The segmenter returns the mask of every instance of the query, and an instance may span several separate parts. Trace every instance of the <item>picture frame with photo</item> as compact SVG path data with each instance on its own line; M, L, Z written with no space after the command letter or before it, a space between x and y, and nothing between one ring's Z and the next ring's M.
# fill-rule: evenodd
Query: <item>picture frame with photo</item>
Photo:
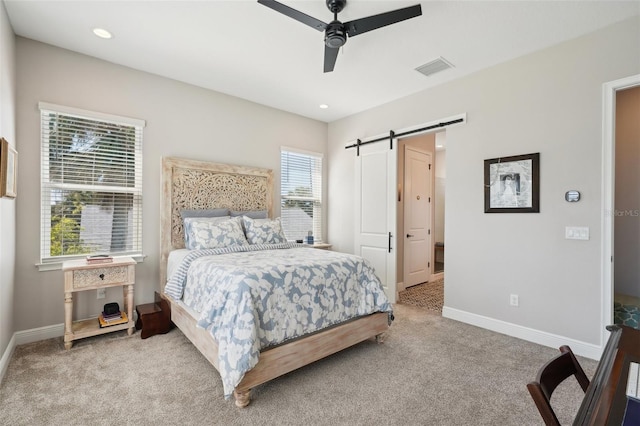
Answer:
M17 151L10 145L6 139L0 137L0 197L13 198L17 197Z
M539 169L540 153L495 158L484 160L484 189L485 213L540 213L539 196Z

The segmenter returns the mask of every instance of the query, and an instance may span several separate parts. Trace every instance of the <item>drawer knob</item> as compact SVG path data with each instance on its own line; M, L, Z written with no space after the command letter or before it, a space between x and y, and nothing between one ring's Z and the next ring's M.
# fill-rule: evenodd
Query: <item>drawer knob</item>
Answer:
M100 274L99 276L101 280L104 280L105 275L104 274Z

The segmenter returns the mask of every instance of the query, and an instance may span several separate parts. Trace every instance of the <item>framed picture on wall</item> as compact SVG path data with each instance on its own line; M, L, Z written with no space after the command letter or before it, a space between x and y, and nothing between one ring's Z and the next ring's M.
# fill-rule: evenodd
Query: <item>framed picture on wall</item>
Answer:
M528 154L484 160L484 191L485 213L539 213L539 153Z
M0 138L0 197L15 198L17 194L17 152L4 138Z

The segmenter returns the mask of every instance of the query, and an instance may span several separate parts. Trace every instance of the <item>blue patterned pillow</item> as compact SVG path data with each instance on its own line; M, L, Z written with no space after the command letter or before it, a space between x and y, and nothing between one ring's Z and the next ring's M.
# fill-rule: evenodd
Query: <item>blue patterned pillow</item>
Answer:
M187 216L183 216L183 222L185 243L185 247L188 248L192 245L191 240L192 240L192 236L195 232L193 226L194 223L199 224L202 222L215 223L226 221L230 219L230 215L222 216L189 216L187 213Z
M267 219L253 219L244 215L242 218L246 237L249 244L273 244L282 243L287 241L282 227L280 217L273 220Z
M242 228L241 218L187 218L184 220L185 230L185 245L187 249L195 250L200 249L212 249L240 245L247 245L247 241Z

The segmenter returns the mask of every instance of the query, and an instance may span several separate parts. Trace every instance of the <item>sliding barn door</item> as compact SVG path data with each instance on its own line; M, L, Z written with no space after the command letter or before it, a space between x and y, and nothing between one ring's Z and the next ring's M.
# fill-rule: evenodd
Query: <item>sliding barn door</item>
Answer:
M396 222L396 172L397 166L396 141L394 141L392 150L388 140L366 145L360 147L360 155L355 158L355 252L371 262L384 287L385 292L392 303L396 301L396 250L397 238L395 234Z

